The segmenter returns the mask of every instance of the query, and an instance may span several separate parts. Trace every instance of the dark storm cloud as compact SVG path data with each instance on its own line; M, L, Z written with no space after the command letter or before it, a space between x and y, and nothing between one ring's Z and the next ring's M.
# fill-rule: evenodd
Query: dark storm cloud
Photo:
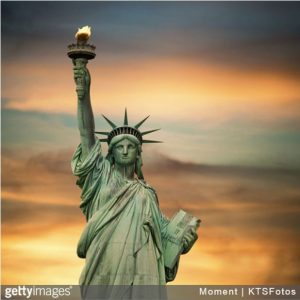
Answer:
M98 52L107 62L109 57L118 58L137 58L141 56L174 56L180 58L189 58L234 66L261 69L268 68L293 72L298 72L300 63L300 42L299 38L300 22L299 18L300 6L297 2L280 3L272 2L171 2L146 2L142 3L134 2L100 2L18 2L7 2L2 4L2 25L3 51L4 59L11 59L28 55L38 57L56 55L58 59L62 59L61 55L65 50L65 44L72 41L74 32L78 26L91 25L94 30L92 40L97 46Z

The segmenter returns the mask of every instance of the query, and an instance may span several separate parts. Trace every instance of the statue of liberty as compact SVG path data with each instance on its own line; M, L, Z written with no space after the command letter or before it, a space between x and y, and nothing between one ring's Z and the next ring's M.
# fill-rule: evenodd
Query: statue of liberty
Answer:
M79 132L81 142L74 154L71 162L73 174L78 176L77 185L82 189L80 207L86 218L87 223L78 243L77 253L80 258L85 258L86 262L79 281L80 285L164 285L175 278L179 262L179 256L172 267L165 265L164 245L168 235L168 226L170 222L161 212L156 192L144 179L142 169L142 148L144 143L156 142L144 139L145 135L156 130L143 132L139 129L147 118L130 127L126 109L123 124L119 126L104 116L111 128L109 132L95 132L94 119L90 96L90 86L91 80L89 72L86 66L87 58L78 58L73 60L74 64L74 78L77 85L78 111L77 110ZM190 250L197 238L196 230L188 230L180 242L181 248L180 253L185 254ZM108 142L108 154L104 156L101 149L101 142ZM105 135L106 139L98 138L95 134Z

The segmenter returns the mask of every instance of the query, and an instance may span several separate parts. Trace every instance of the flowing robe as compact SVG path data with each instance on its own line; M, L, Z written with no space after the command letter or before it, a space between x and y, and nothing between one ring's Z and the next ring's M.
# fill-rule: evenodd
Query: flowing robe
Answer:
M163 257L163 239L166 233L166 227L169 221L163 216L159 208L155 190L139 179L127 180L115 172L109 161L101 155L101 147L98 139L86 158L82 161L82 149L80 144L72 159L72 172L79 177L77 184L82 190L80 207L85 215L87 223L78 243L77 252L79 257L87 259L79 281L80 285L145 285L162 285L174 279L177 271L177 264L173 270L165 269Z

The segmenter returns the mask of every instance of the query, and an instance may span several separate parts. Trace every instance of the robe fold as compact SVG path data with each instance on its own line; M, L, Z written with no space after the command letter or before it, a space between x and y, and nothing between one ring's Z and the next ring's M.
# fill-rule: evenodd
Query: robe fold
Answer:
M115 172L109 161L102 156L100 143L98 139L85 159L82 161L82 149L80 144L73 156L71 166L74 175L78 176L77 184L82 190L80 208L86 217L87 223L78 242L77 253L79 257L87 259L79 281L80 285L163 285L175 278L178 264L172 269L165 270L163 256L163 239L166 234L166 227L169 221L163 216L159 208L157 197L154 189L140 179L127 180Z

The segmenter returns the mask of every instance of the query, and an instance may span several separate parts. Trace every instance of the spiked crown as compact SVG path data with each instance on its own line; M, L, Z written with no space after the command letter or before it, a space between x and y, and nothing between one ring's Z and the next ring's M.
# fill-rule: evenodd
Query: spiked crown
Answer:
M131 135L135 136L140 142L140 144L147 143L161 143L161 141L149 140L147 140L143 139L143 136L150 133L160 130L161 129L155 129L147 131L141 132L138 128L150 117L148 116L142 120L132 127L128 125L128 122L127 109L125 109L124 120L123 125L119 126L118 126L106 117L102 115L104 118L112 128L113 129L109 132L95 131L96 134L99 134L107 136L107 138L100 139L100 141L105 142L109 145L112 139L116 136L124 134Z

